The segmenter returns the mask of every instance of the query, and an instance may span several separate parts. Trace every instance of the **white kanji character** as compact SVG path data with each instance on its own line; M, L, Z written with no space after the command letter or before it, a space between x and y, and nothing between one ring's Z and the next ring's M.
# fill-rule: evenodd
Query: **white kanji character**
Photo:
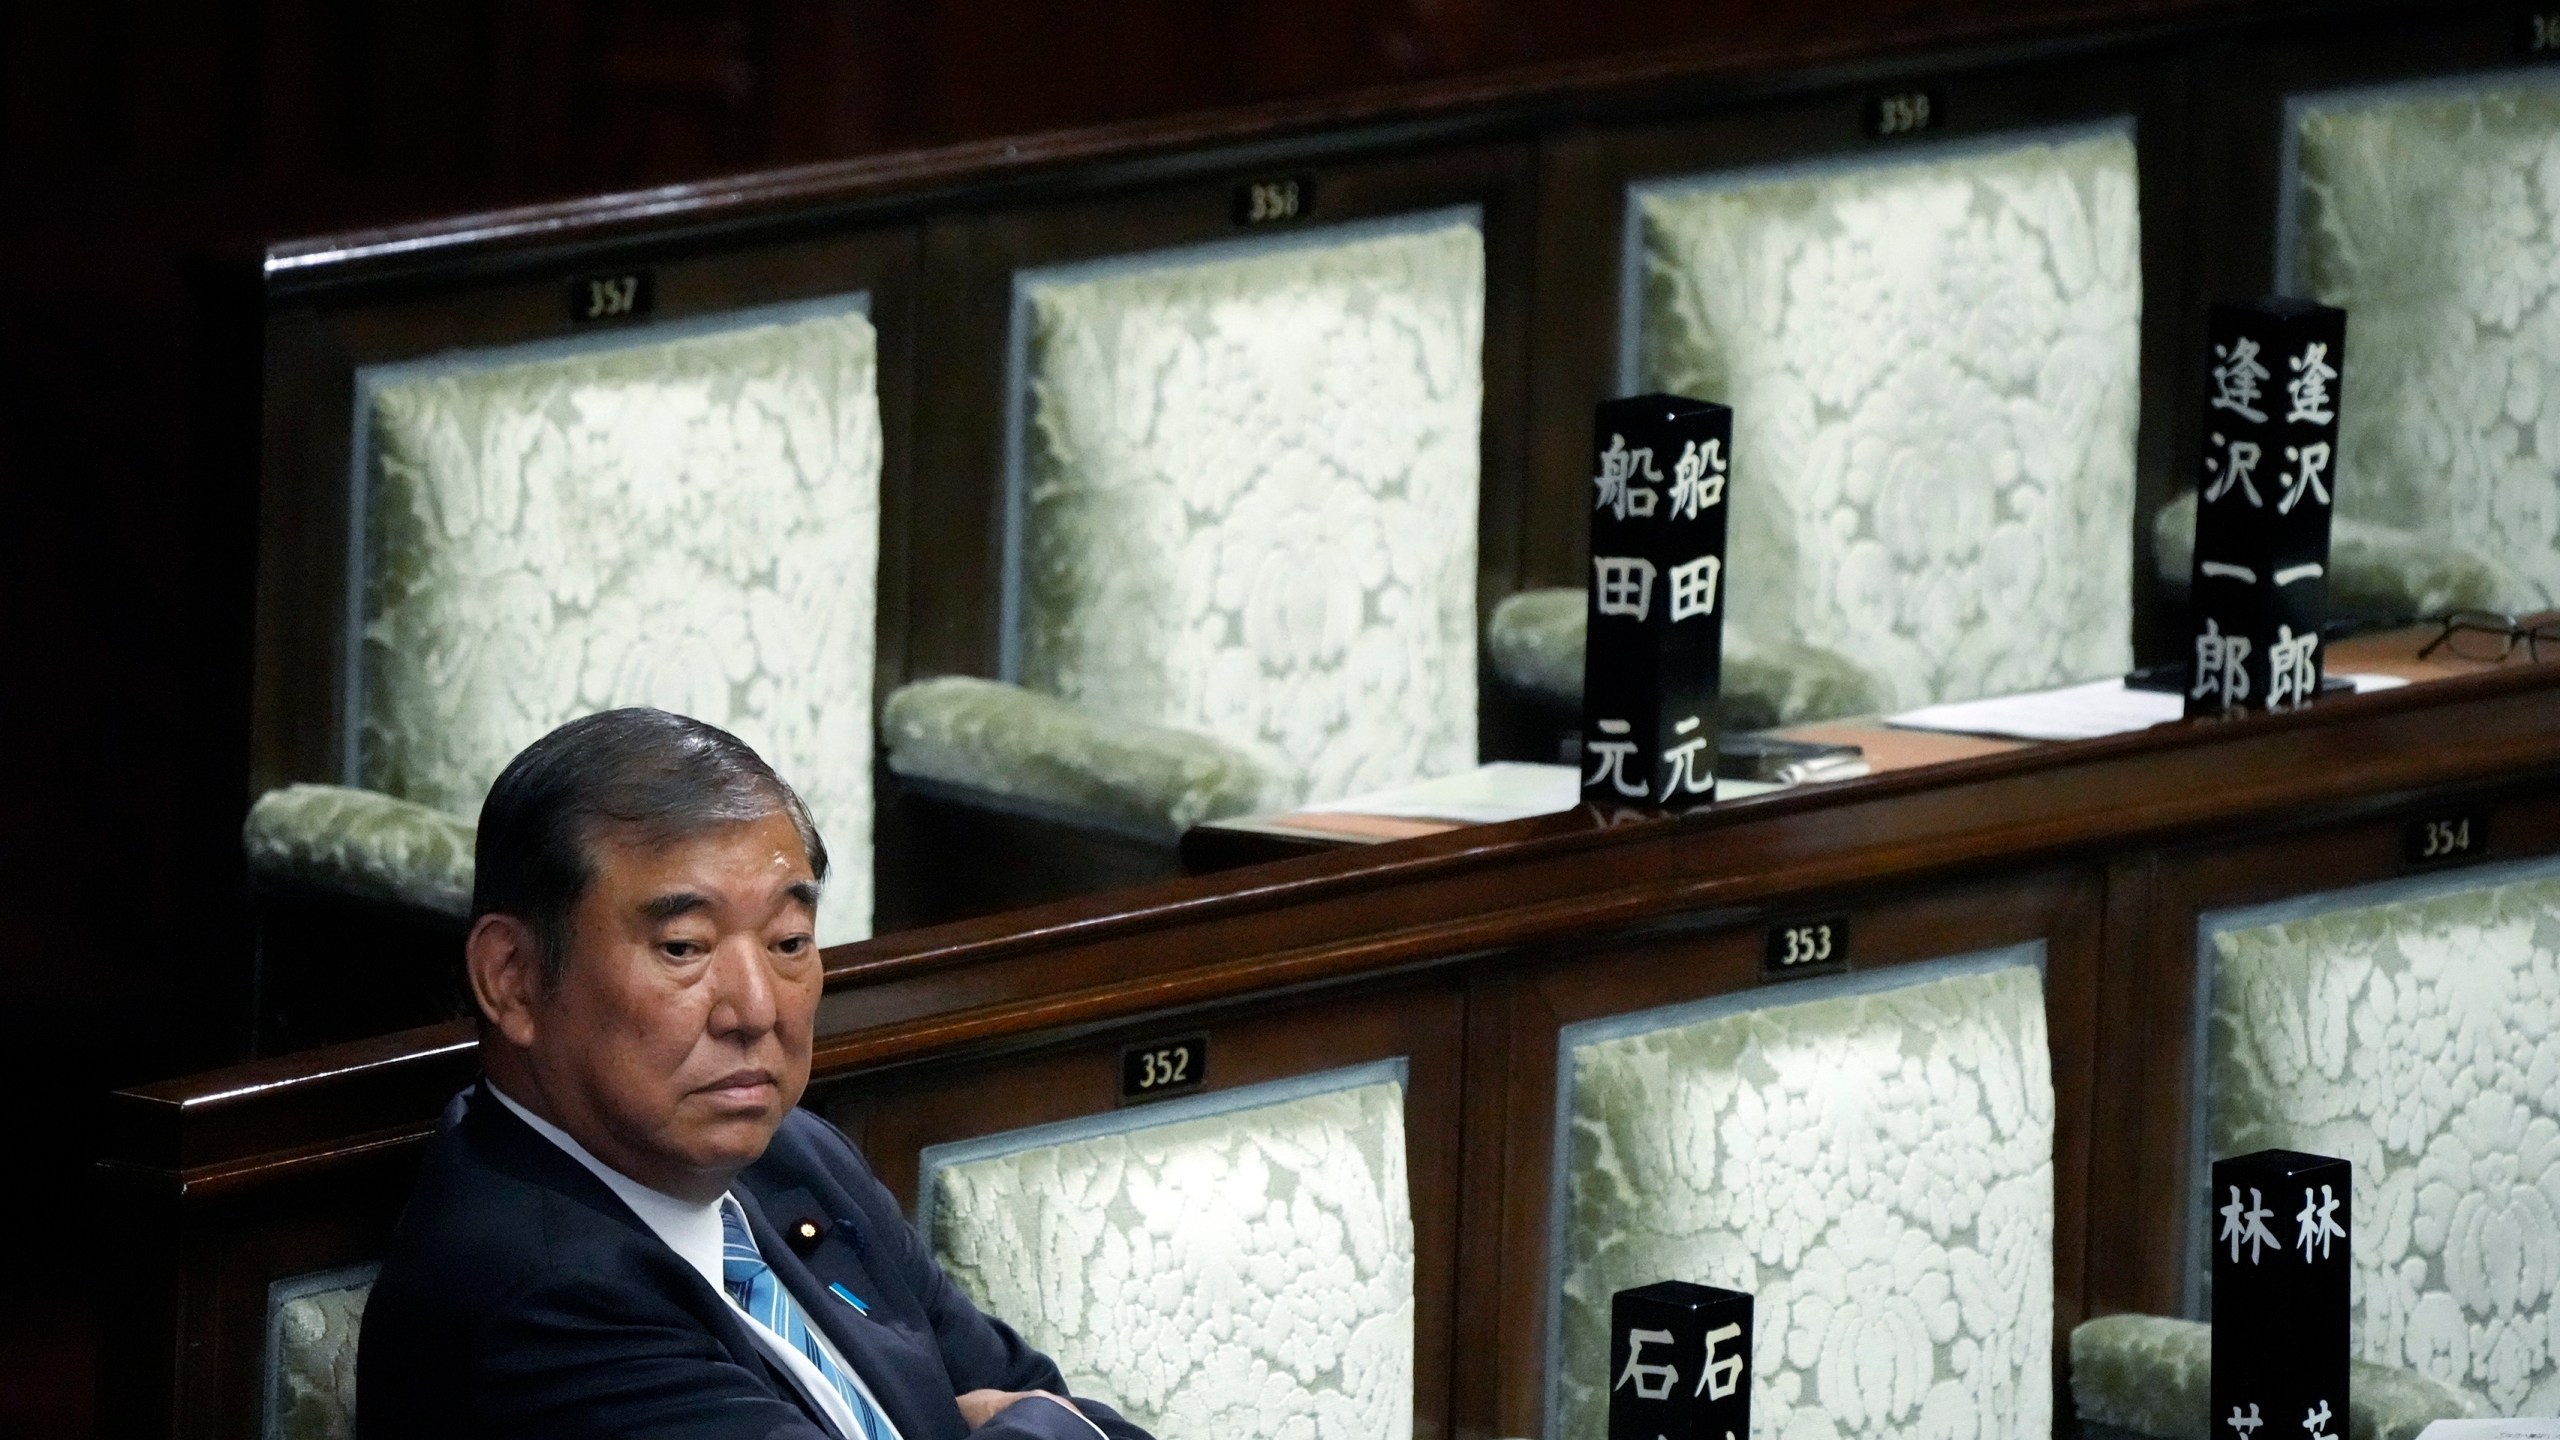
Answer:
M2308 1433L2308 1440L2337 1440L2326 1432L2327 1425L2333 1417L2328 1402L2324 1399L2308 1412L2302 1426Z
M2291 474L2280 473L2279 481L2289 487L2277 506L2280 514L2287 514L2299 503L2306 491L2315 494L2321 505L2331 504L2331 496L2320 480L2332 457L2331 447L2323 441L2300 447L2286 446L2286 458L2297 463L2298 469Z
M1632 1378L1637 1397L1651 1402L1666 1399L1677 1380L1676 1368L1668 1363L1648 1365L1640 1363L1641 1352L1647 1344L1671 1345L1675 1339L1669 1331L1646 1329L1629 1330L1629 1348L1626 1366L1612 1386L1613 1390L1625 1388Z
M2250 1264L2258 1264L2263 1246L2282 1247L2265 1223L2274 1212L2262 1205L2259 1189L2250 1188L2248 1203L2244 1206L2240 1199L2240 1187L2229 1186L2231 1201L2219 1210L2224 1223L2219 1238L2230 1243L2232 1263L2239 1263L2241 1245L2248 1244Z
M1649 616L1650 594L1656 574L1654 564L1640 557L1594 557L1595 589L1598 612L1604 616L1622 616L1641 621Z
M1716 1348L1722 1341L1738 1339L1742 1329L1737 1322L1707 1332L1704 1344L1704 1364L1698 1388L1693 1391L1693 1399L1703 1392L1709 1399L1722 1400L1731 1396L1738 1387L1745 1360L1740 1353L1718 1358Z
M1719 504L1723 494L1728 466L1721 452L1722 438L1709 438L1702 447L1695 441L1685 442L1683 452L1675 464L1674 480L1669 492L1672 518L1695 518L1701 510Z
M2306 1264L2313 1259L2312 1252L2316 1244L2321 1260L2329 1258L2331 1240L2344 1238L2346 1232L2334 1217L2340 1203L2329 1184L2319 1186L2316 1200L2310 1187L2305 1186L2303 1207L2296 1217L2299 1226L2297 1244L2301 1247Z
M2197 636L2191 697L2199 699L2219 695L2226 709L2244 701L2250 692L2246 663L2252 647L2247 637L2220 633L2217 620L2208 617L2204 633Z
M2326 362L2327 345L2323 342L2309 342L2302 354L2287 362L2295 377L2286 384L2292 403L2286 421L2328 424L2336 417L2330 407L2329 383L2337 378L2338 372Z
M1586 789L1607 780L1620 795L1643 798L1648 792L1645 782L1626 773L1626 764L1638 749L1637 743L1629 738L1631 723L1622 719L1601 719L1597 723L1602 734L1611 738L1591 740L1585 750L1596 759L1595 767L1583 783Z
M1721 563L1720 557L1710 554L1672 567L1669 573L1669 619L1673 624L1689 618L1714 614Z
M2211 437L2214 445L2226 447L2224 455L2218 460L2208 456L2206 469L2217 476L2201 496L2204 503L2218 502L2237 484L2252 508L2263 506L2262 498L2252 482L2252 474L2262 458L2262 449L2256 442L2245 440L2226 442L2222 434L2216 433Z
M1693 795L1710 793L1714 785L1713 756L1706 753L1709 737L1698 735L1666 750L1660 762L1669 769L1660 799L1668 802L1677 792ZM1681 719L1674 727L1676 735L1689 735L1700 727L1700 718L1694 715Z
M2270 708L2280 708L2310 700L2316 687L2316 672L2313 660L2320 638L2316 629L2296 637L2287 625L2280 625L2277 639L2269 651L2269 685L2267 701Z
M1649 447L1628 448L1622 435L1612 434L1610 447L1601 455L1602 470L1593 482L1598 493L1594 509L1610 509L1617 519L1624 520L1632 514L1640 519L1654 514L1659 497L1656 491L1635 485L1634 480L1643 478L1659 484L1662 478L1654 465Z
M2241 1435L2242 1440L2253 1440L2254 1431L2264 1424L2257 1404L2253 1402L2246 1417L2235 1406L2225 1422Z
M2260 394L2262 382L2271 377L2271 372L2257 360L2261 349L2255 340L2244 336L2235 339L2229 347L2215 346L2213 353L2223 361L2212 370L2217 392L2210 406L2230 410L2253 422L2263 423L2267 416L2254 405Z

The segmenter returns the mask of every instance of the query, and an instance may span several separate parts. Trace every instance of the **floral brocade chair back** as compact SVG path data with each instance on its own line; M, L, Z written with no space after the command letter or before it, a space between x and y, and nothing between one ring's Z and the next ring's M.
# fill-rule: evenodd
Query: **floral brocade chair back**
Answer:
M1607 1431L1611 1298L1617 1290L1677 1278L1753 1293L1754 1433L1785 1437L2026 1436L2051 1430L2055 1115L2038 945L1789 986L1778 999L1766 990L1566 1027L1561 1042L1556 1244L1549 1436L1595 1436Z
M1280 1436L1287 1440L1410 1440L1414 1394L1414 1239L1408 1197L1401 1065L1391 1061L926 1150L920 1227L956 1284L1054 1358L1074 1390L1104 1399L1159 1436Z
M2427 881L2406 881L2203 918L2209 966L2203 1142L2210 1157L2282 1148L2343 1157L2354 1165L2353 1325L2357 1355L2479 1393L2503 1416L2560 1411L2560 862L2546 860ZM2205 1216L2191 1218L2201 1285Z
M1018 283L1014 578L1008 598L1008 679L1113 718L1204 733L1278 757L1311 798L1330 798L1466 768L1476 763L1476 603L1484 287L1483 239L1472 215L1447 213L1301 234L1276 243L1211 246L1023 274Z
M1735 409L1728 623L1735 645L1760 652L1808 642L1859 664L1891 708L1974 698L2120 673L2130 664L2132 542L2142 294L2135 152L2129 124L1925 150L1900 161L1817 165L1649 182L1630 193L1626 386L1727 402Z
M601 709L646 703L729 728L761 753L803 796L835 860L820 937L830 944L867 934L870 916L871 728L880 448L874 328L851 300L728 317L721 325L564 347L526 347L378 367L360 377L362 545L356 672L350 679L351 783L471 819L507 759L560 722Z
M2449 543L2500 563L2508 591L2494 602L2520 613L2560 605L2560 80L2505 76L2455 86L2426 84L2299 98L2293 109L2291 246L2278 258L2293 291L2349 310L2349 353L2342 420L2337 515Z

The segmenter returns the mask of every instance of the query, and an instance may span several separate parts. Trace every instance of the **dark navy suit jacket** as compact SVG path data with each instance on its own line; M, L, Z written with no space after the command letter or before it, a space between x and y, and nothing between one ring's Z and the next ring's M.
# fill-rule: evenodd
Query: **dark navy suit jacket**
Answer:
M462 1118L434 1141L364 1314L358 1361L359 1440L543 1437L649 1440L821 1440L833 1433L749 1331L749 1323L588 1170L480 1090ZM765 1154L732 1185L767 1264L863 1379L906 1440L958 1440L969 1432L953 1397L974 1389L1067 1391L1057 1366L953 1286L853 1146L822 1119L795 1109ZM987 1440L1094 1440L1084 1421L1048 1400L1023 1400L975 1433ZM1145 1433L1099 1402L1078 1400L1079 1408L1112 1440L1147 1440ZM867 1317L827 1289L841 1282L869 1306ZM785 1239L806 1219L823 1231L814 1244Z

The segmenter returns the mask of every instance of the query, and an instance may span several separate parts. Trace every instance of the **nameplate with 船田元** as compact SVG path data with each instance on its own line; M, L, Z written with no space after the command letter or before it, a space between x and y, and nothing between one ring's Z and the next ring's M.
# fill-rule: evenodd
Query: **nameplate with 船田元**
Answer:
M1583 800L1608 810L1685 808L1714 800L1722 626L1720 595L1727 533L1726 496L1733 414L1726 406L1668 395L1645 395L1597 406L1584 681Z
M2185 709L2190 717L2247 710L2282 711L2308 703L2319 691L2322 671L2321 640L2339 431L2337 412L2344 361L2345 311L2304 301L2276 298L2245 304L2216 304L2208 320L2210 352L2190 602L2192 662Z

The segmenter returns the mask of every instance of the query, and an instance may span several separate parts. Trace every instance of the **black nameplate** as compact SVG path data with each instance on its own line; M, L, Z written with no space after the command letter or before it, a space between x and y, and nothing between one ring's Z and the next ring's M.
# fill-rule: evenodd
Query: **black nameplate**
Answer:
M2518 32L2520 50L2528 57L2546 59L2560 56L2560 9L2528 12L2520 18Z
M2192 643L2186 711L2190 718L2243 711L2284 711L2307 704L2322 690L2322 643L2345 351L2345 312L2294 298L2211 306L2195 543L2189 607Z
M1120 1100L1123 1104L1153 1100L1198 1089L1205 1083L1207 1043L1205 1034L1150 1041L1125 1047L1121 1054Z
M1763 960L1763 979L1777 979L1846 971L1849 959L1849 921L1847 915L1832 915L1791 920L1768 929Z
M1675 811L1713 802L1715 791L1723 617L1721 576L1727 539L1725 495L1731 468L1732 412L1723 405L1657 393L1601 403L1595 410L1591 567L1586 609L1582 795L1603 812L1633 806Z
M1675 1280L1615 1292L1612 1298L1608 1440L1726 1440L1749 1436L1751 1349L1754 1336L1753 1297L1744 1293Z
M1938 128L1944 124L1945 103L1943 92L1932 87L1893 92L1872 97L1863 106L1864 129L1873 138L1889 138L1914 134Z
M2349 1287L2352 1249L2352 1168L2346 1160L2272 1150L2212 1162L2209 1198L2213 1319L2208 1410L2215 1435L2272 1440L2338 1440L2348 1434Z
M651 312L654 302L654 271L642 270L572 277L567 284L565 295L569 318L578 324L607 323L643 318Z
M2428 869L2486 858L2489 852L2486 815L2469 811L2414 819L2404 826L2404 868L2410 870Z
M1235 225L1248 227L1302 220L1312 217L1315 203L1315 186L1311 176L1293 176L1247 182L1236 187L1233 196L1233 217Z

